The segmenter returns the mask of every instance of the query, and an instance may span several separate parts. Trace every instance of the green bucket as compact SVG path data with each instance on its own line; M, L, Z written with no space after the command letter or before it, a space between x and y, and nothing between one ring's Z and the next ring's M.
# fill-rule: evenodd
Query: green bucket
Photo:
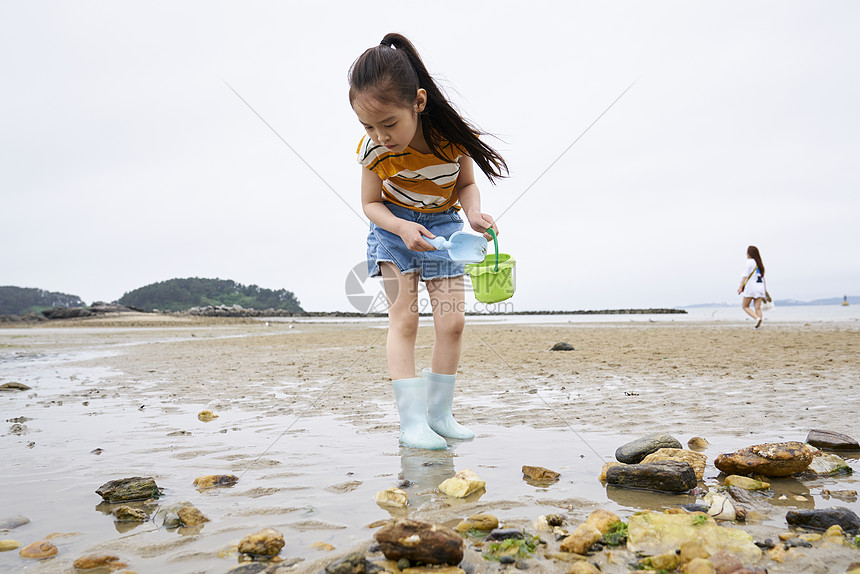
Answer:
M488 254L482 262L465 265L466 271L470 276L474 294L478 301L484 303L497 303L508 299L514 295L514 273L515 261L509 254L499 253L497 237L492 228L487 231L492 235L496 254Z

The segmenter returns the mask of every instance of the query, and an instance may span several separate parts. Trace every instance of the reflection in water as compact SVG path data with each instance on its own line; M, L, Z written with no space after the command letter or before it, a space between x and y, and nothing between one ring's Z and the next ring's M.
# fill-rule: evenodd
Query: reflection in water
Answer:
M768 501L771 505L804 509L813 509L815 506L815 501L808 487L803 483L796 479L790 477L782 478L772 478L767 479L770 484L774 494Z
M614 485L606 485L606 491L607 497L621 506L638 510L644 509L660 511L668 508L679 507L683 505L695 503L697 499L695 495L682 493L681 494L622 487Z
M401 472L399 476L401 480L401 488L408 493L409 506L413 508L419 508L426 503L430 502L440 483L456 474L453 461L455 455L452 448L444 450L427 450L410 448L401 446Z

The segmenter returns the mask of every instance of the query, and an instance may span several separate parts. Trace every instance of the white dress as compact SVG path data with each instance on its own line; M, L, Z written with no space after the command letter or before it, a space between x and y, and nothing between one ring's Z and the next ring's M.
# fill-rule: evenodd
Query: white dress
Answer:
M746 283L742 293L743 297L756 298L761 298L765 297L765 288L763 278L756 265L755 260L751 259L747 259L742 277L742 281L749 279Z

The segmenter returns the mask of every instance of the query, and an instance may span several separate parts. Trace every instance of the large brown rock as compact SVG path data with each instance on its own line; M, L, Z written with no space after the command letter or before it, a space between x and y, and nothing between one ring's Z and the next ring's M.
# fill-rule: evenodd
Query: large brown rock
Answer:
M686 462L674 460L667 460L646 464L627 464L610 467L606 472L607 484L625 487L674 492L686 492L696 487L697 481L693 468Z
M396 561L405 558L411 561L419 561L428 564L444 564L457 565L462 561L464 553L464 543L462 538L452 530L445 527L407 518L396 520L381 529L375 534L375 538L387 559Z
M769 443L747 447L731 453L718 455L714 463L717 468L727 474L749 475L754 474L774 477L787 476L806 470L812 462L813 456L812 451L803 443L795 441L780 443Z
M142 500L159 497L161 493L153 478L151 477L133 477L109 481L98 488L95 492L101 496L107 503L116 503L128 501Z

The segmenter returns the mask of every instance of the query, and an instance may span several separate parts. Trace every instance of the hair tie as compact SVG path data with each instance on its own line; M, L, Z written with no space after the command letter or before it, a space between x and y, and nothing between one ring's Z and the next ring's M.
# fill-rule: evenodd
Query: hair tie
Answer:
M387 43L386 44L383 40L381 43L380 41L380 46L392 48L390 49L396 49L396 48L393 44Z

